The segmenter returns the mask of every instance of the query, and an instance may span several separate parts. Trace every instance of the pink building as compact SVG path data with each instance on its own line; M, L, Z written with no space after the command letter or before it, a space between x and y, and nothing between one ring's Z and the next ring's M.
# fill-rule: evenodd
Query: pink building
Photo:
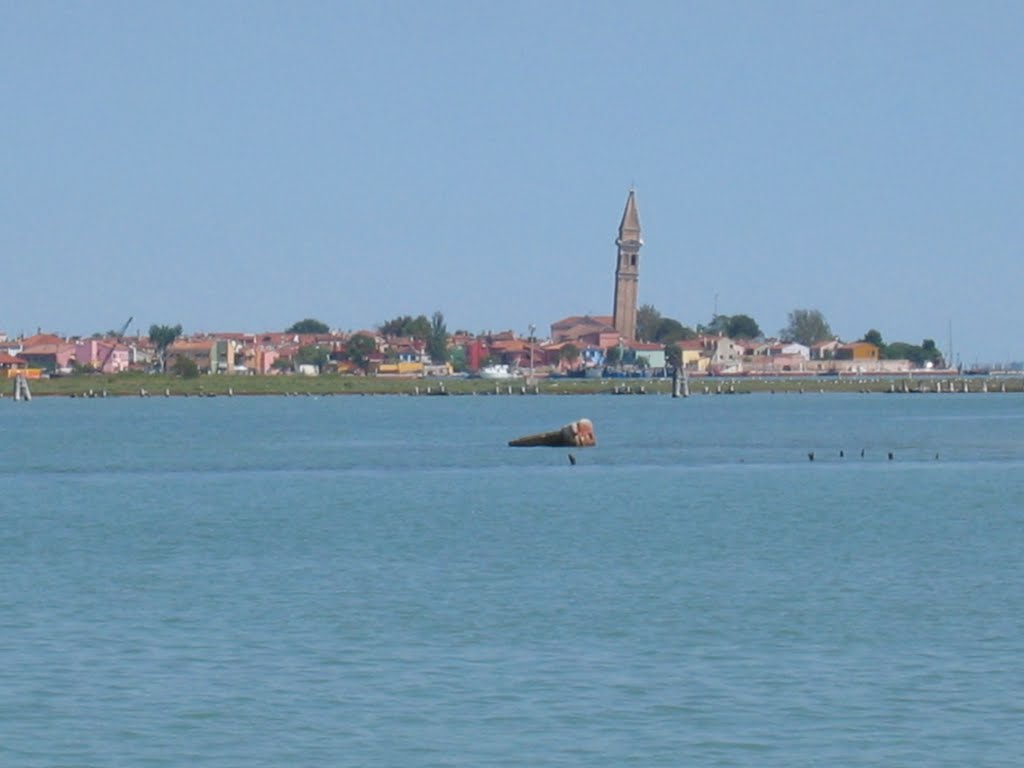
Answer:
M118 373L128 369L130 362L130 351L126 346L111 341L99 339L89 339L76 342L74 348L74 361L81 366L89 365L96 370L105 373Z
M49 334L38 334L22 341L22 348L17 355L26 361L29 367L38 367L50 373L70 367L70 363L74 358L75 345L60 338Z

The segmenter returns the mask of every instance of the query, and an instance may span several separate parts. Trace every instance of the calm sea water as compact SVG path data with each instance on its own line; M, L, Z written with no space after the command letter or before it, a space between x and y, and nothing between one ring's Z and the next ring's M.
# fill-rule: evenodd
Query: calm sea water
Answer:
M7 766L872 766L1018 766L1024 751L1024 398L1014 395L763 395L674 399L666 397L259 398L0 401L0 765ZM586 416L594 421L599 443L570 467L565 449L510 449L506 440Z

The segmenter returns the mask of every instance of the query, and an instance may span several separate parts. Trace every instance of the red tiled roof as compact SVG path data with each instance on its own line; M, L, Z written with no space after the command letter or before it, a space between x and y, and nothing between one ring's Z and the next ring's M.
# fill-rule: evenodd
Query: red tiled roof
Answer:
M64 339L58 336L51 334L37 334L22 340L22 344L24 347L35 346L45 344L59 344L64 342Z
M623 345L630 349L642 351L651 351L662 350L664 349L664 345L656 343L642 342L627 342Z
M703 350L703 345L701 341L697 339L691 339L689 340L681 340L676 342L675 345L682 350L694 350L698 351Z
M215 342L213 341L175 341L169 348L169 352L184 351L202 351L211 350Z
M595 316L585 315L583 316L570 316L562 319L552 324L552 328L562 330L576 326L599 327L611 327L613 323L613 316Z
M225 340L244 341L251 337L251 334L240 333L236 332L227 332L225 333L218 332L214 333L210 333L209 336L219 340Z
M527 343L521 340L515 339L504 339L498 340L489 345L491 349L496 350L514 351L519 350L523 350L528 347Z
M70 347L74 345L68 345L61 341L56 343L37 343L30 346L26 345L20 354L27 355L53 355L58 353L62 347Z

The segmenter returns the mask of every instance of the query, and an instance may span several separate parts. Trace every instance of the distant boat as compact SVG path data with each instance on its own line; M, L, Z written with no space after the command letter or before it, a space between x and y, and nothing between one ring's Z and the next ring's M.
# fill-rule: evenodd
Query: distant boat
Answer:
M480 378L492 380L503 380L515 378L509 366L504 364L496 364L482 367L478 373Z

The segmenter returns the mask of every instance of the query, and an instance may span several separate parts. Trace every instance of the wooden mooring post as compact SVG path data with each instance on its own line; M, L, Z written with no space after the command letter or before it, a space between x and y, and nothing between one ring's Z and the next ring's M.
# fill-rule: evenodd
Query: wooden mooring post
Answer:
M13 396L15 401L31 401L32 396L29 387L26 376L20 373L15 376Z

